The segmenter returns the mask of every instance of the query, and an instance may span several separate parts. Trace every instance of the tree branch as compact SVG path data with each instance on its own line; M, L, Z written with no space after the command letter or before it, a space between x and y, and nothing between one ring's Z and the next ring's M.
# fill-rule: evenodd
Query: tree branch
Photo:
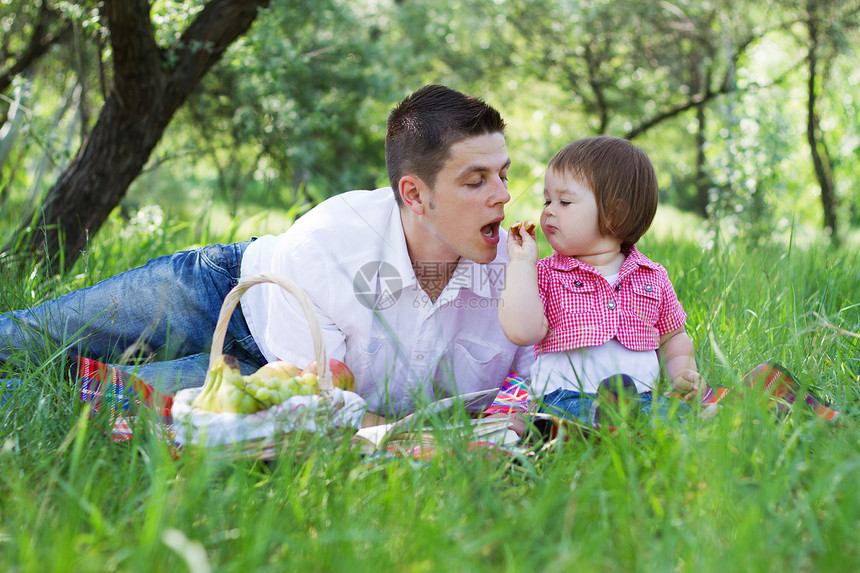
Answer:
M693 94L685 101L669 108L647 119L629 131L624 137L631 140L660 123L701 105L719 96L733 92L737 89L732 80L731 73L727 71L719 87L715 90L708 87L704 92ZM761 38L766 32L749 36L739 45L732 58L732 64L736 63L745 50L757 39ZM734 69L734 65L728 69Z
M46 2L43 2L40 11L39 21L35 25L26 49L18 55L13 64L6 70L0 73L0 93L5 93L14 79L29 68L32 64L48 51L51 46L64 40L71 31L71 23L67 22L57 31L53 33L47 30L49 22L56 16L48 7Z
M182 35L174 52L177 62L168 80L165 91L164 112L171 114L182 104L199 81L222 56L225 51L238 37L246 32L256 17L260 8L268 6L270 0L213 0L206 5Z

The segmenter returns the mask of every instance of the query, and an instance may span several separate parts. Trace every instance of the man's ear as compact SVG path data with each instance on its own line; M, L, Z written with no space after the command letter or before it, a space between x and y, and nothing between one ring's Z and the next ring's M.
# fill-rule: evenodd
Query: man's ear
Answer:
M406 175L400 178L399 187L399 191L404 205L416 214L423 214L425 209L425 204L424 200L426 196L425 192L426 186L421 179L413 175Z

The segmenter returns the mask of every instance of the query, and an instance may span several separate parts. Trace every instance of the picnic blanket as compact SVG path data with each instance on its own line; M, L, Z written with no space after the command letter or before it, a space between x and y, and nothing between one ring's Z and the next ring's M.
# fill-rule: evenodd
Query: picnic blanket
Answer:
M135 375L120 370L113 366L91 359L78 356L75 362L76 376L80 384L80 400L90 403L92 416L107 409L113 424L110 436L117 441L129 440L132 435L132 421L143 408L148 408L166 429L170 428L172 421L171 410L173 401L172 396L161 393Z
M76 374L80 384L80 399L90 404L93 415L108 410L113 423L110 433L111 438L117 441L129 440L132 436L135 417L146 407L164 427L167 432L171 432L171 415L172 397L159 392L150 385L136 376L95 360L83 357L76 357ZM810 390L802 385L787 369L777 362L768 362L757 365L742 378L742 386L759 390L766 395L772 408L781 413L787 412L797 404L825 420L833 421L839 418L840 413ZM517 372L511 372L503 383L497 396L483 414L529 412L527 383ZM722 402L730 393L730 388L711 387L702 395L701 404L705 406ZM556 429L563 421L557 420Z

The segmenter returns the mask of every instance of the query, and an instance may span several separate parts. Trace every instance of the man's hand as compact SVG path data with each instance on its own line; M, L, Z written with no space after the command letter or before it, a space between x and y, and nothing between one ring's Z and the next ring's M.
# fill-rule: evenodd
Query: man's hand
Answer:
M520 438L524 435L527 425L527 415L515 412L507 413L499 413L493 414L484 417L481 419L490 420L503 419L508 421L508 429L513 430Z

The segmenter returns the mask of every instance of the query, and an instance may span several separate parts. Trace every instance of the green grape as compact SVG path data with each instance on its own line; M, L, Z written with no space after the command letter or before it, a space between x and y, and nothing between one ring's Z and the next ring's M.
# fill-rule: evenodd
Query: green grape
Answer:
M276 405L281 403L286 399L281 394L279 390L273 389L271 391L269 400L272 405Z
M289 380L281 380L279 384L278 390L282 397L287 398L292 394L290 387Z
M288 392L292 395L297 395L300 393L301 385L300 379L298 377L294 377L289 379L287 383L288 387Z
M309 384L300 384L299 395L312 395L316 393L316 387Z
M317 376L311 372L307 372L302 374L300 378L301 383L316 386L317 384Z
M256 411L258 404L250 394L244 394L241 400L240 412L245 413L252 413Z
M253 394L257 399L264 403L269 400L272 391L268 387L264 386L256 390Z

